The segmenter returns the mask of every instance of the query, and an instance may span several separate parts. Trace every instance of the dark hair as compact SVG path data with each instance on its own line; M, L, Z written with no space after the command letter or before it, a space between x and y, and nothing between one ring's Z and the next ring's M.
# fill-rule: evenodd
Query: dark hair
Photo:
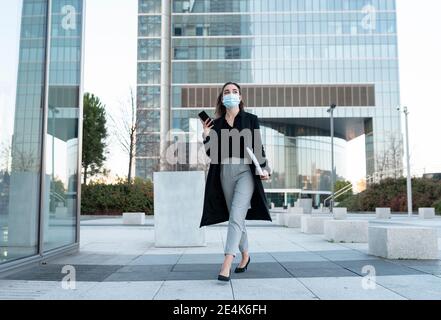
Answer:
M239 91L239 94L241 94L241 88L237 83L231 82L227 82L227 83L223 85L222 89L217 99L216 111L215 114L217 118L224 116L226 113L226 108L223 104L223 94L225 87L229 85L233 85L237 87ZM239 105L239 107L242 111L244 108L244 104L243 100L242 100Z

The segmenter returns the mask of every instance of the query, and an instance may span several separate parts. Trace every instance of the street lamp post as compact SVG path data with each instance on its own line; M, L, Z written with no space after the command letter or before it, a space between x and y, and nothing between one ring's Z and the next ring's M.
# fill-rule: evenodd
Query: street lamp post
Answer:
M331 167L332 165L331 174L331 188L332 196L330 204L330 212L333 213L334 202L335 198L335 175L334 154L334 114L333 114L336 107L336 104L333 103L327 111L330 115L330 121L331 141Z
M409 141L408 122L408 118L409 112L407 106L403 106L403 112L405 115L405 125L406 147L406 152L407 174L407 195L408 211L408 215L411 217L413 213L412 194L412 185L411 178L410 159ZM399 106L397 109L399 112L401 109Z

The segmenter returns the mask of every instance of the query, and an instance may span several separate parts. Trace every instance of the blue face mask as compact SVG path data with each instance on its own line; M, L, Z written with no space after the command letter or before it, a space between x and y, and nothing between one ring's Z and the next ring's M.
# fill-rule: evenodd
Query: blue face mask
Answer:
M223 103L226 108L230 109L238 107L240 104L240 96L237 94L228 94L230 95L225 95L223 98Z

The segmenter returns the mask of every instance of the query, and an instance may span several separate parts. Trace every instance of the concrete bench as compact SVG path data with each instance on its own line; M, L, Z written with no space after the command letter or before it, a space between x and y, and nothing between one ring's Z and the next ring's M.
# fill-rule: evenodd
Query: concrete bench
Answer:
M362 220L330 220L324 222L324 229L325 239L332 242L355 243L368 243L368 232L369 222Z
M425 260L434 260L439 259L438 238L438 231L434 228L430 228L406 226L370 226L368 235L369 237L369 254L389 259L402 259Z
M288 214L286 213L277 213L277 224L283 226L285 226L285 221Z
M304 208L300 207L290 207L288 211L288 213L293 214L304 214Z
M285 219L285 226L289 228L300 228L301 226L301 217L304 215L302 214L290 213L289 215L288 213Z
M304 213L307 214L311 214L312 212L312 199L298 199L296 203L296 207L300 207L304 209Z
M123 213L123 224L126 225L144 225L145 223L145 213L143 212L140 212L136 213Z
M376 218L379 219L391 219L391 209L389 208L376 208Z
M324 234L324 222L332 219L331 217L315 216L303 215L301 218L301 231L302 233L311 234Z
M333 215L335 220L343 220L347 219L347 208L333 208Z
M419 217L422 219L434 219L435 217L435 209L433 208L419 208Z

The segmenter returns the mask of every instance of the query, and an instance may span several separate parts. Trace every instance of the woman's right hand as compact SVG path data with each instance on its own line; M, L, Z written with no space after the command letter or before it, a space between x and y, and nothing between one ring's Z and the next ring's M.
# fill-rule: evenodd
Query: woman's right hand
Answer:
M201 119L201 123L202 121L204 131L203 134L204 139L209 136L210 131L213 126L214 126L213 121L213 120L209 118L204 123Z

